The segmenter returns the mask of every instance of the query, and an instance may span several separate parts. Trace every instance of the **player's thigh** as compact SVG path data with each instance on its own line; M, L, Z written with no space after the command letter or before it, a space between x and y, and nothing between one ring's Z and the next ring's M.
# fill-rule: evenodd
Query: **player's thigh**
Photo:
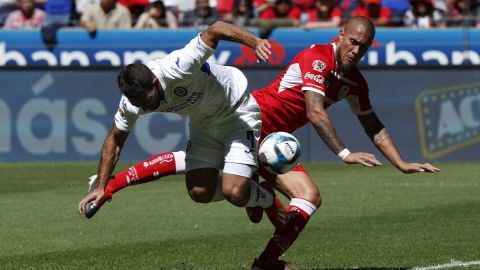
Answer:
M276 182L276 187L285 195L290 198L299 198L307 200L316 205L319 206L321 202L320 193L318 188L311 178L306 172L302 171L297 171L293 170L285 174L277 175Z
M219 170L223 168L224 160L224 145L213 137L210 133L203 128L192 123L190 123L189 131L190 131L189 141L187 146L185 159L186 163L186 172L203 168L212 168Z

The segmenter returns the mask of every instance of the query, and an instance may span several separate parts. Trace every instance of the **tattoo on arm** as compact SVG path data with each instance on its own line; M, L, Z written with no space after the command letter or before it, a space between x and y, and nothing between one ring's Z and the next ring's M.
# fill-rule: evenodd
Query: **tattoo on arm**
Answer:
M317 132L326 145L336 154L345 148L345 145L340 139L336 133L336 131L330 118L326 112L324 106L323 107L325 97L319 94L315 93L310 93L310 91L305 92L307 112L309 119L315 128Z
M385 141L390 139L391 138L389 133L387 129L386 128L382 128L374 137L374 141L375 145L379 145L384 143Z

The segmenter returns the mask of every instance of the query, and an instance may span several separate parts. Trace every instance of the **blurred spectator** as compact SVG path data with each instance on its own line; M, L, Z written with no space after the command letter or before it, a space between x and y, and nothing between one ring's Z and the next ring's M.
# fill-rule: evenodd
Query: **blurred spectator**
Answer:
M46 16L42 27L41 28L41 33L42 39L48 49L52 49L56 47L57 41L57 32L60 28L71 25L70 17L73 12L73 0L47 0L44 5Z
M337 6L341 9L343 16L344 19L347 20L352 17L351 16L352 12L356 9L358 4L359 4L360 0L339 0Z
M172 11L166 9L165 5L164 5L163 1L159 0L152 0L148 8L148 10L141 14L136 23L135 28L169 28L174 29L178 27L177 19L176 18Z
M100 4L100 0L75 0L75 9L77 13L81 16L85 11L87 9L91 6Z
M202 29L207 28L211 24L220 19L220 16L216 9L211 7L209 4L209 0L196 0L194 9L184 13L182 26L196 27Z
M294 0L294 5L295 5L299 8L300 8L302 12L309 12L315 8L315 0Z
M165 0L164 3L168 10L169 9L173 8L178 11L180 15L186 12L194 9L196 1L194 0Z
M276 0L273 6L267 9L258 17L262 20L270 20L285 19L289 19L293 21L297 26L300 19L301 10L293 4L293 0Z
M80 21L80 25L86 28L89 33L93 36L96 34L97 29L126 29L131 28L132 23L130 13L128 9L122 5L117 3L116 0L101 0L99 5L94 5L89 7L83 14Z
M262 39L268 37L273 29L279 27L296 27L300 25L300 20L301 10L293 4L293 0L276 0L273 6L267 9L261 14L259 19L256 25L259 29L259 34Z
M475 17L473 11L475 7L476 2L472 0L454 0L450 5L447 18L447 27L467 27L476 26Z
M308 21L304 25L304 29L328 28L332 28L337 27L341 24L342 20L342 12L339 7L336 6L336 0L315 0L315 9L308 13Z
M117 0L117 2L127 8L130 12L131 17L132 25L134 25L139 17L146 9L149 5L149 0Z
M479 28L480 28L480 0L472 0L475 2L474 6L474 10L473 12L475 17L476 23L476 27Z
M254 9L252 0L234 0L233 4L233 8L232 11L224 15L223 18L226 21L238 25L246 27L251 26L255 18L254 15Z
M219 13L221 17L224 17L232 13L234 5L234 0L217 0L216 7L217 12Z
M371 19L375 26L390 26L392 18L392 13L390 9L381 5L381 0L361 0L358 4L356 9L352 13L352 17L363 16Z
M276 0L253 0L254 9L255 13L255 17L260 17L264 11L274 6L274 4Z
M2 27L3 26L6 19L10 12L11 12L17 9L17 6L15 0L0 0L0 27Z
M411 6L409 10L405 13L404 20L404 25L408 27L417 28L423 28L444 27L445 25L443 14L440 10L434 8L433 4L431 0L411 0Z
M448 9L446 1L453 1L451 0L434 0L432 1L433 3L434 9L436 9L444 13L445 15L448 11Z
M73 4L72 0L49 0L45 2L46 19L45 17L44 27L48 27L59 28L59 27L68 26L70 22L70 17L72 12Z
M11 12L10 13L7 18L4 25L4 29L40 29L45 19L46 13L42 10L35 7L34 0L17 0L17 4L19 9Z
M402 26L403 24L403 19L406 12L410 7L410 1L408 0L382 0L382 6L389 8L392 12L392 26Z

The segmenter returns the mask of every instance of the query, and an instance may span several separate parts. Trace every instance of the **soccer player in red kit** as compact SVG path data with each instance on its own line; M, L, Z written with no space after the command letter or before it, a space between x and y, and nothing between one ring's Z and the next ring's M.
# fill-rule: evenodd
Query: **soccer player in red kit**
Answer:
M375 28L371 21L364 17L356 17L351 19L341 31L337 42L325 45L314 45L299 53L286 68L267 88L257 90L252 93L261 109L262 128L260 141L271 132L280 131L291 132L310 122L326 145L346 164L358 164L368 167L373 167L381 164L374 155L364 152L350 152L338 136L326 110L331 105L343 99L347 101L369 137L382 154L398 169L404 173L429 172L439 172L439 169L429 164L411 163L403 160L388 131L375 114L369 100L368 85L356 66L370 46L375 34ZM320 191L306 171L299 163L292 171L281 175L273 175L260 167L258 173L290 199L290 203L286 210L285 225L277 228L262 254L253 262L252 269L288 269L288 265L278 259L293 243L306 225L310 217L321 204ZM257 208L248 209L250 219L254 222L260 221L263 209Z

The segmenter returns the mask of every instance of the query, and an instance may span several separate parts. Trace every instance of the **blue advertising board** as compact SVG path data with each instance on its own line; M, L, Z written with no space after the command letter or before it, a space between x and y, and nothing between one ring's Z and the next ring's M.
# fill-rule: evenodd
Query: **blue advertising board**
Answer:
M1 85L0 94L0 161L97 160L105 136L113 124L113 117L118 108L120 94L115 85L117 70L71 70L56 69L52 70L3 70L0 74ZM408 160L479 161L480 146L480 69L423 69L405 68L401 69L367 69L362 72L369 83L372 103L378 116L389 130L403 157ZM174 114L153 113L140 118L128 140L122 155L122 160L138 161L160 152L185 149L188 133L188 119ZM340 137L352 151L367 151L381 156L365 134L357 119L344 101L332 106L329 111ZM295 132L302 145L304 161L338 161L338 157L329 151L309 124ZM245 74L249 80L249 89L257 89L265 86L279 73L279 69L244 69Z
M62 29L57 34L57 44L51 48L46 46L39 31L0 31L0 66L118 66L135 62L144 63L152 58L161 57L175 49L182 47L199 32L191 29L169 30L108 30L98 31L95 37L91 37L84 29ZM377 66L418 65L480 65L480 29L430 29L424 30L389 28L379 28L372 46L362 60L361 65ZM326 30L310 30L281 28L274 31L270 37L273 55L271 61L265 65L287 65L298 52L311 45L332 42L338 34L338 30L334 29ZM252 50L242 45L229 42L222 42L213 57L213 61L222 64L242 66L258 66Z

